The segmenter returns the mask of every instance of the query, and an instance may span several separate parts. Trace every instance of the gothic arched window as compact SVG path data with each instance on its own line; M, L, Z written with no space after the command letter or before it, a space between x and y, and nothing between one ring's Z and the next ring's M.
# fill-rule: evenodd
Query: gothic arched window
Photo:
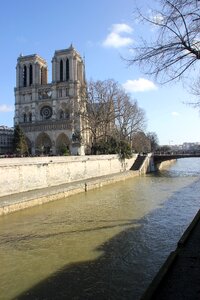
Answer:
M61 59L60 64L60 81L63 81L63 62Z
M23 86L26 87L27 83L26 85L27 81L27 68L25 65L23 68Z
M66 81L70 80L69 79L69 59L67 59L66 62Z
M26 113L24 113L23 117L24 123L26 123L27 119Z
M30 111L29 116L29 122L32 122L32 113Z
M41 73L41 85L46 84L47 84L47 68L43 67L42 66L40 71Z
M65 110L64 117L65 119L69 119L70 117L70 115L69 110Z
M62 109L60 112L60 119L63 119L64 115L64 113Z
M32 65L30 65L29 68L29 85L31 86L33 82L33 74Z
M44 77L44 68L42 66L41 71L41 86L44 82L43 83L44 79L43 81Z

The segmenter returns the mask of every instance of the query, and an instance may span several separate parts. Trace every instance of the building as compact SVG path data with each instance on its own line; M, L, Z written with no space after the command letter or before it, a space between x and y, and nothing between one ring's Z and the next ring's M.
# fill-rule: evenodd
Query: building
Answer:
M6 126L0 126L0 155L4 154L8 154L13 152L13 145L14 129Z
M199 151L200 149L200 143L196 142L185 142L184 144L183 142L182 149L185 151L190 151L188 152L195 151Z
M17 61L16 72L15 103L15 111L14 124L21 127L27 139L30 154L34 155L47 154L59 155L68 152L73 155L84 155L87 150L89 137L87 136L87 132L83 131L83 120L79 111L79 105L81 98L81 91L85 85L85 70L84 61L72 45L67 49L55 51L52 61L52 82L48 84L48 67L46 62L43 58L36 54L24 56L20 55Z

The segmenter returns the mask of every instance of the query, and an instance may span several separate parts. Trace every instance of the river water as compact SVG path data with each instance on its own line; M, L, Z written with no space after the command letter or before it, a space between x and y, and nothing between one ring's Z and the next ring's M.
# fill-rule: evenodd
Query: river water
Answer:
M131 179L71 197L14 213L0 218L0 299L4 300L11 299L67 299L71 300L104 299L122 300L127 299L138 300L171 251L175 250L177 242L199 209L200 203L200 159L189 158L179 160L165 171Z

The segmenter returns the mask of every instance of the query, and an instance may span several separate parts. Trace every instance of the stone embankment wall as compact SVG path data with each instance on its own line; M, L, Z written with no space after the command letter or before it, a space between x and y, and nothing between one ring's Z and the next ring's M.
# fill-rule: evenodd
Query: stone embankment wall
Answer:
M137 154L131 158L124 161L120 161L117 155L101 155L97 156L80 156L58 157L48 157L8 158L0 159L0 197L17 193L54 186L86 179L107 175L123 172L129 170L133 164L137 156Z
M176 159L167 160L156 164L154 161L154 157L151 152L146 157L146 158L143 163L144 164L140 167L139 174L142 175L143 175L147 173L152 172L159 170L163 170L168 168L177 161L176 160Z
M141 167L140 166L139 174L141 175L145 175L146 173L153 172L155 171L155 167L153 158L151 153L149 153L146 157L146 158L143 163Z
M170 166L176 162L176 159L171 159L173 160L167 160L162 162L156 166L158 170L163 170L169 168L169 166Z

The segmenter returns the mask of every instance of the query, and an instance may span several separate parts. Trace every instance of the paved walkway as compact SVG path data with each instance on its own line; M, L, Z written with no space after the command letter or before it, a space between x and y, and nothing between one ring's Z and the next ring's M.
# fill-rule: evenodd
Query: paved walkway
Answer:
M141 299L142 300L200 300L200 209L192 222L183 235L179 242L175 251L171 253L167 260Z

